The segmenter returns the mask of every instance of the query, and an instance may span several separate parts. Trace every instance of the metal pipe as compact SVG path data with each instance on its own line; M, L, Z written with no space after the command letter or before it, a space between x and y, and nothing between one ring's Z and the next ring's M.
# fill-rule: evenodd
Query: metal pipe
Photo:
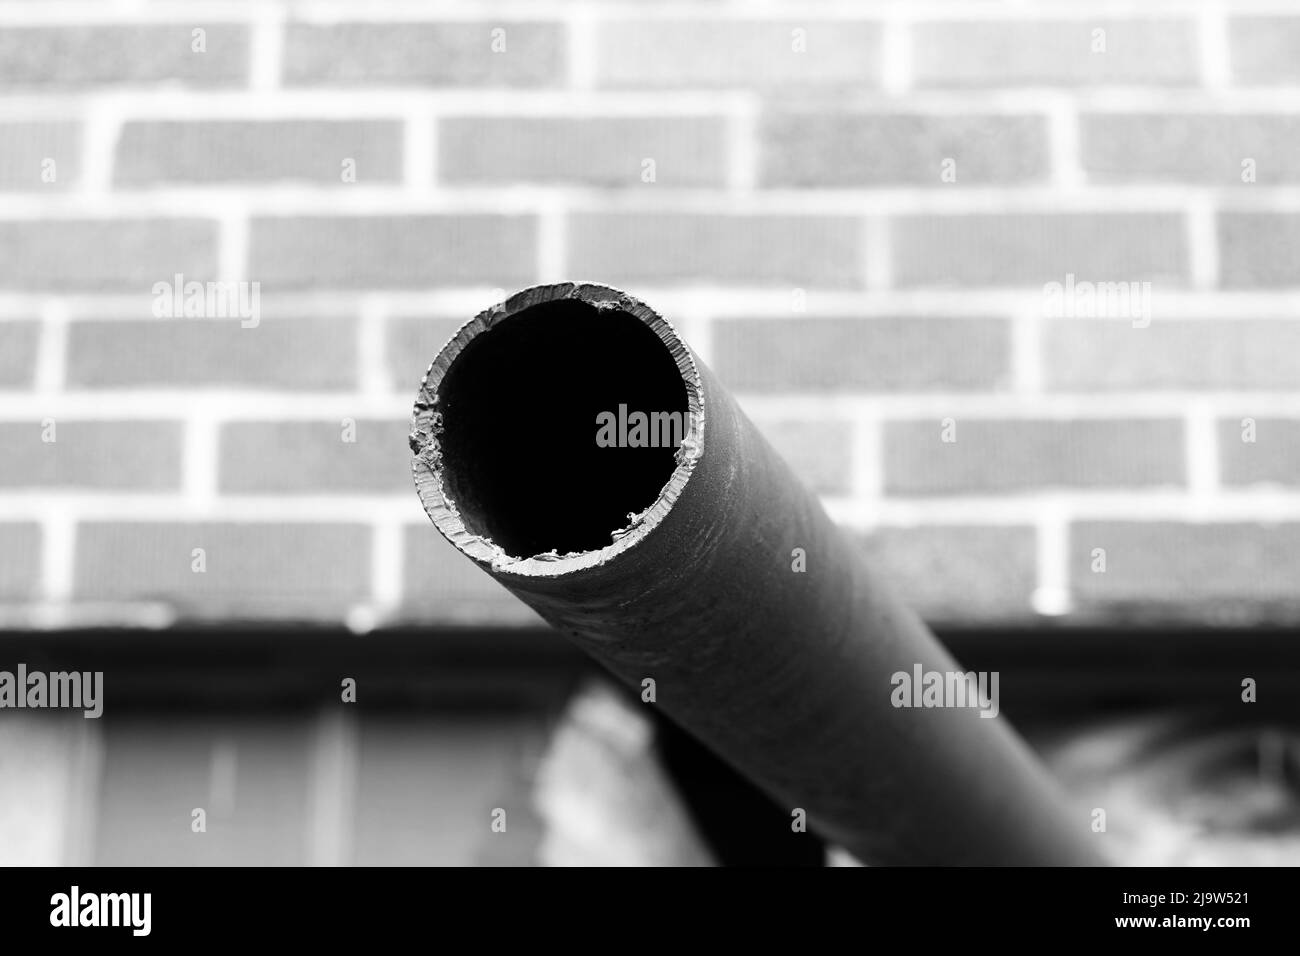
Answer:
M952 679L932 697L903 683L961 671L914 613L905 608L751 424L716 378L657 313L633 297L601 285L567 283L530 288L479 314L461 328L432 363L415 404L411 442L416 487L427 514L452 544L623 681L636 689L719 755L827 838L869 864L1086 865L1101 863L1085 810L1072 810L1005 718L955 699L964 683ZM618 448L597 445L597 424L626 409L685 414L684 435L677 447L637 447L634 432Z

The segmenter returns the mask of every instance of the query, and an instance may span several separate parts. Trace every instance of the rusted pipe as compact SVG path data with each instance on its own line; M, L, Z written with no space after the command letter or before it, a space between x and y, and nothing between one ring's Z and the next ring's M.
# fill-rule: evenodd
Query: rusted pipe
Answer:
M411 439L417 492L432 521L451 543L622 680L653 693L655 705L766 791L826 837L871 864L1097 864L1087 811L1071 809L1004 717L970 706L903 706L898 674L959 674L959 667L914 614L901 605L740 410L732 398L661 316L633 297L597 284L561 284L530 288L481 313L461 328L433 361L416 401ZM596 423L620 408L685 415L685 434L678 447L601 447Z

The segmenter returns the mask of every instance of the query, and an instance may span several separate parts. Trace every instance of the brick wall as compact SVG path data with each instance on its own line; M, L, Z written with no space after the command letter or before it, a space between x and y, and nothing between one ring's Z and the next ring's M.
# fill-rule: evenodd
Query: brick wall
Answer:
M628 288L671 317L803 475L932 620L966 622L1156 618L1246 621L1295 617L1300 557L1300 14L1284 2L782 3L535 2L96 2L0 3L0 626L287 617L347 621L359 630L387 621L528 622L532 616L442 543L418 508L402 438L423 367L459 321L524 284L582 277ZM260 320L155 317L153 285L184 278L259 282ZM1143 300L1077 299L1082 283L1146 283Z

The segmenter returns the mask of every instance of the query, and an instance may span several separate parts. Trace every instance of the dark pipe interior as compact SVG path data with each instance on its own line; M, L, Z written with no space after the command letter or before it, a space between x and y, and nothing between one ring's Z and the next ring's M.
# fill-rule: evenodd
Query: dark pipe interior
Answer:
M631 411L688 413L686 386L668 348L646 324L624 312L599 311L582 301L567 299L541 304L520 312L471 340L449 369L438 389L442 415L443 478L469 530L489 538L513 557L598 550L612 543L612 533L626 527L628 514L642 511L654 502L675 468L674 447L597 447L597 415L617 411L621 403Z

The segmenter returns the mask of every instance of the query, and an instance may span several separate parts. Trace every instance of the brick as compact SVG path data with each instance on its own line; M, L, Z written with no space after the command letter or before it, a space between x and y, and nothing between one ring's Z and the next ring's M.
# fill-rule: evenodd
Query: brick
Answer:
M777 112L766 117L762 125L762 185L782 187L847 187L901 184L947 186L941 179L945 159L954 159L955 185L1028 184L1045 180L1050 170L1046 119L1040 116L1016 116L874 115L842 111L834 112Z
M370 598L370 531L361 524L249 523L88 522L77 529L74 598L80 600L124 602L159 602L171 606L182 618L339 620L350 606ZM192 572L195 548L205 549L206 572Z
M563 78L566 60L564 33L560 25L546 22L490 22L289 24L285 33L284 74L286 85L358 85L532 87L557 85ZM493 51L494 33L496 38L504 38L505 50Z
M611 20L598 24L595 47L597 84L612 87L785 87L803 85L852 87L877 87L881 84L882 34L878 23L860 20L791 20L691 19L687 20ZM796 51L801 39L804 52Z
M1300 215L1279 213L1244 213L1220 213L1218 231L1221 283L1227 287L1289 287L1300 283L1300 262L1292 252L1300 240Z
M851 216L699 214L578 214L570 218L568 260L571 274L600 277L610 283L731 284L843 287L855 287L863 285L863 240L861 222Z
M724 184L726 173L726 126L724 117L609 117L594 118L534 117L448 117L439 128L438 174L447 183L507 184L511 183L570 184L605 188L716 187ZM643 182L643 160L654 159L654 183Z
M0 388L26 388L33 383L41 332L40 324L34 321L17 320L13 321L0 321Z
M1300 321L1246 318L1226 320L1157 320L1144 328L1134 328L1130 320L1060 319L1043 323L1045 386L1053 390L1097 391L1102 390L1220 390L1245 391L1293 389L1296 381L1296 356L1300 354Z
M816 421L779 419L773 421L759 420L755 423L763 435L787 463L802 482L815 494L842 495L850 493L852 478L852 426L849 422L828 420Z
M309 862L309 808L313 803L311 759L318 726L301 717L271 713L213 719L190 712L170 713L164 721L149 713L113 713L112 683L108 685L106 709L112 716L104 722L102 775L98 788L93 862L101 866L300 866ZM189 826L194 807L204 807L206 832L195 835Z
M67 379L70 386L94 388L171 387L193 389L238 386L265 389L306 390L336 390L353 388L357 380L357 341L355 320L340 318L300 319L264 319L255 327L243 328L239 320L178 319L78 321L69 324Z
M206 52L193 51L195 23L189 22L162 25L104 25L53 27L11 27L0 30L0 80L6 88L55 88L143 86L166 82L196 87L246 86L249 72L249 30L242 25L206 23Z
M1221 479L1227 485L1269 484L1289 487L1300 484L1300 420L1249 416L1253 422L1254 441L1245 441L1250 423L1244 426L1242 417L1219 421L1218 436Z
M0 522L0 602L10 602L32 600L38 597L41 584L42 534L40 526L33 522Z
M714 322L712 363L727 386L738 391L767 392L796 391L826 393L849 391L882 392L1000 389L1010 375L1009 323L998 319L924 318L875 318L721 319Z
M974 493L1004 493L1058 487L1074 488L1168 486L1184 484L1183 428L1180 422L1172 420L961 420L958 408L952 417L956 420L956 442L943 442L941 420L889 422L884 429L886 492L901 495L932 495Z
M396 317L389 320L386 327L386 352L390 386L400 393L414 395L433 360L459 327L470 317Z
M954 86L1070 86L1110 84L1131 85L1191 85L1197 81L1197 34L1193 21L1181 19L1046 20L1019 22L1000 19L921 23L913 26L912 57L915 84L921 87ZM1105 52L1093 52L1095 30L1104 30Z
M1227 115L1223 114L1124 114L1086 114L1081 117L1081 161L1091 180L1102 182L1179 182L1234 185L1242 184L1243 159L1254 158L1258 183L1279 183L1300 181L1300 116L1284 114Z
M81 488L104 490L168 490L180 487L183 428L179 422L147 421L64 421L53 419L50 432L40 419L28 422L0 422L0 459L6 463L0 471L0 488L30 488L34 489ZM50 443L43 440L50 433L56 439Z
M940 285L979 286L1041 285L1051 282L1065 283L1067 274L1073 273L1078 281L1106 282L1143 281L1179 286L1187 283L1188 257L1183 217L1176 214L1133 214L1034 214L931 216L902 216L893 223L893 277L899 286Z
M406 619L429 623L484 626L491 625L541 625L541 619L507 590L452 547L428 520L407 526L404 541L404 587L401 613Z
M536 222L534 217L502 215L412 215L387 217L368 216L255 219L251 226L251 273L261 281L281 287L405 288L457 284L482 284L505 287L531 284L536 272Z
M0 222L0 288L69 291L115 290L148 292L154 282L177 273L206 277L216 274L218 230L214 222L191 219L46 220L11 220Z
M1300 577L1300 524L1133 522L1084 522L1071 527L1071 584L1079 608L1125 611L1127 619L1139 618L1143 613L1223 623L1244 623L1278 617L1297 618L1295 583ZM1093 572L1094 550L1105 549L1105 573Z
M1255 17L1231 18L1228 28L1230 70L1233 82L1249 85L1294 84L1300 80L1300 17Z
M77 183L80 177L80 129L75 123L35 122L0 122L0 191L62 190Z
M363 121L285 120L277 121L130 122L124 125L117 147L114 174L118 184L297 181L343 185L343 160L351 160L356 184L396 182L402 178L402 128L398 121Z
M245 494L311 494L389 492L414 492L407 437L409 422L353 418L346 426L342 420L229 423L221 429L219 487L222 493Z
M901 528L881 527L861 537L861 545L868 562L882 573L905 602L932 623L955 623L967 626L975 621L1007 621L1028 616L1036 581L1036 532L1032 527L1006 526L945 525Z

